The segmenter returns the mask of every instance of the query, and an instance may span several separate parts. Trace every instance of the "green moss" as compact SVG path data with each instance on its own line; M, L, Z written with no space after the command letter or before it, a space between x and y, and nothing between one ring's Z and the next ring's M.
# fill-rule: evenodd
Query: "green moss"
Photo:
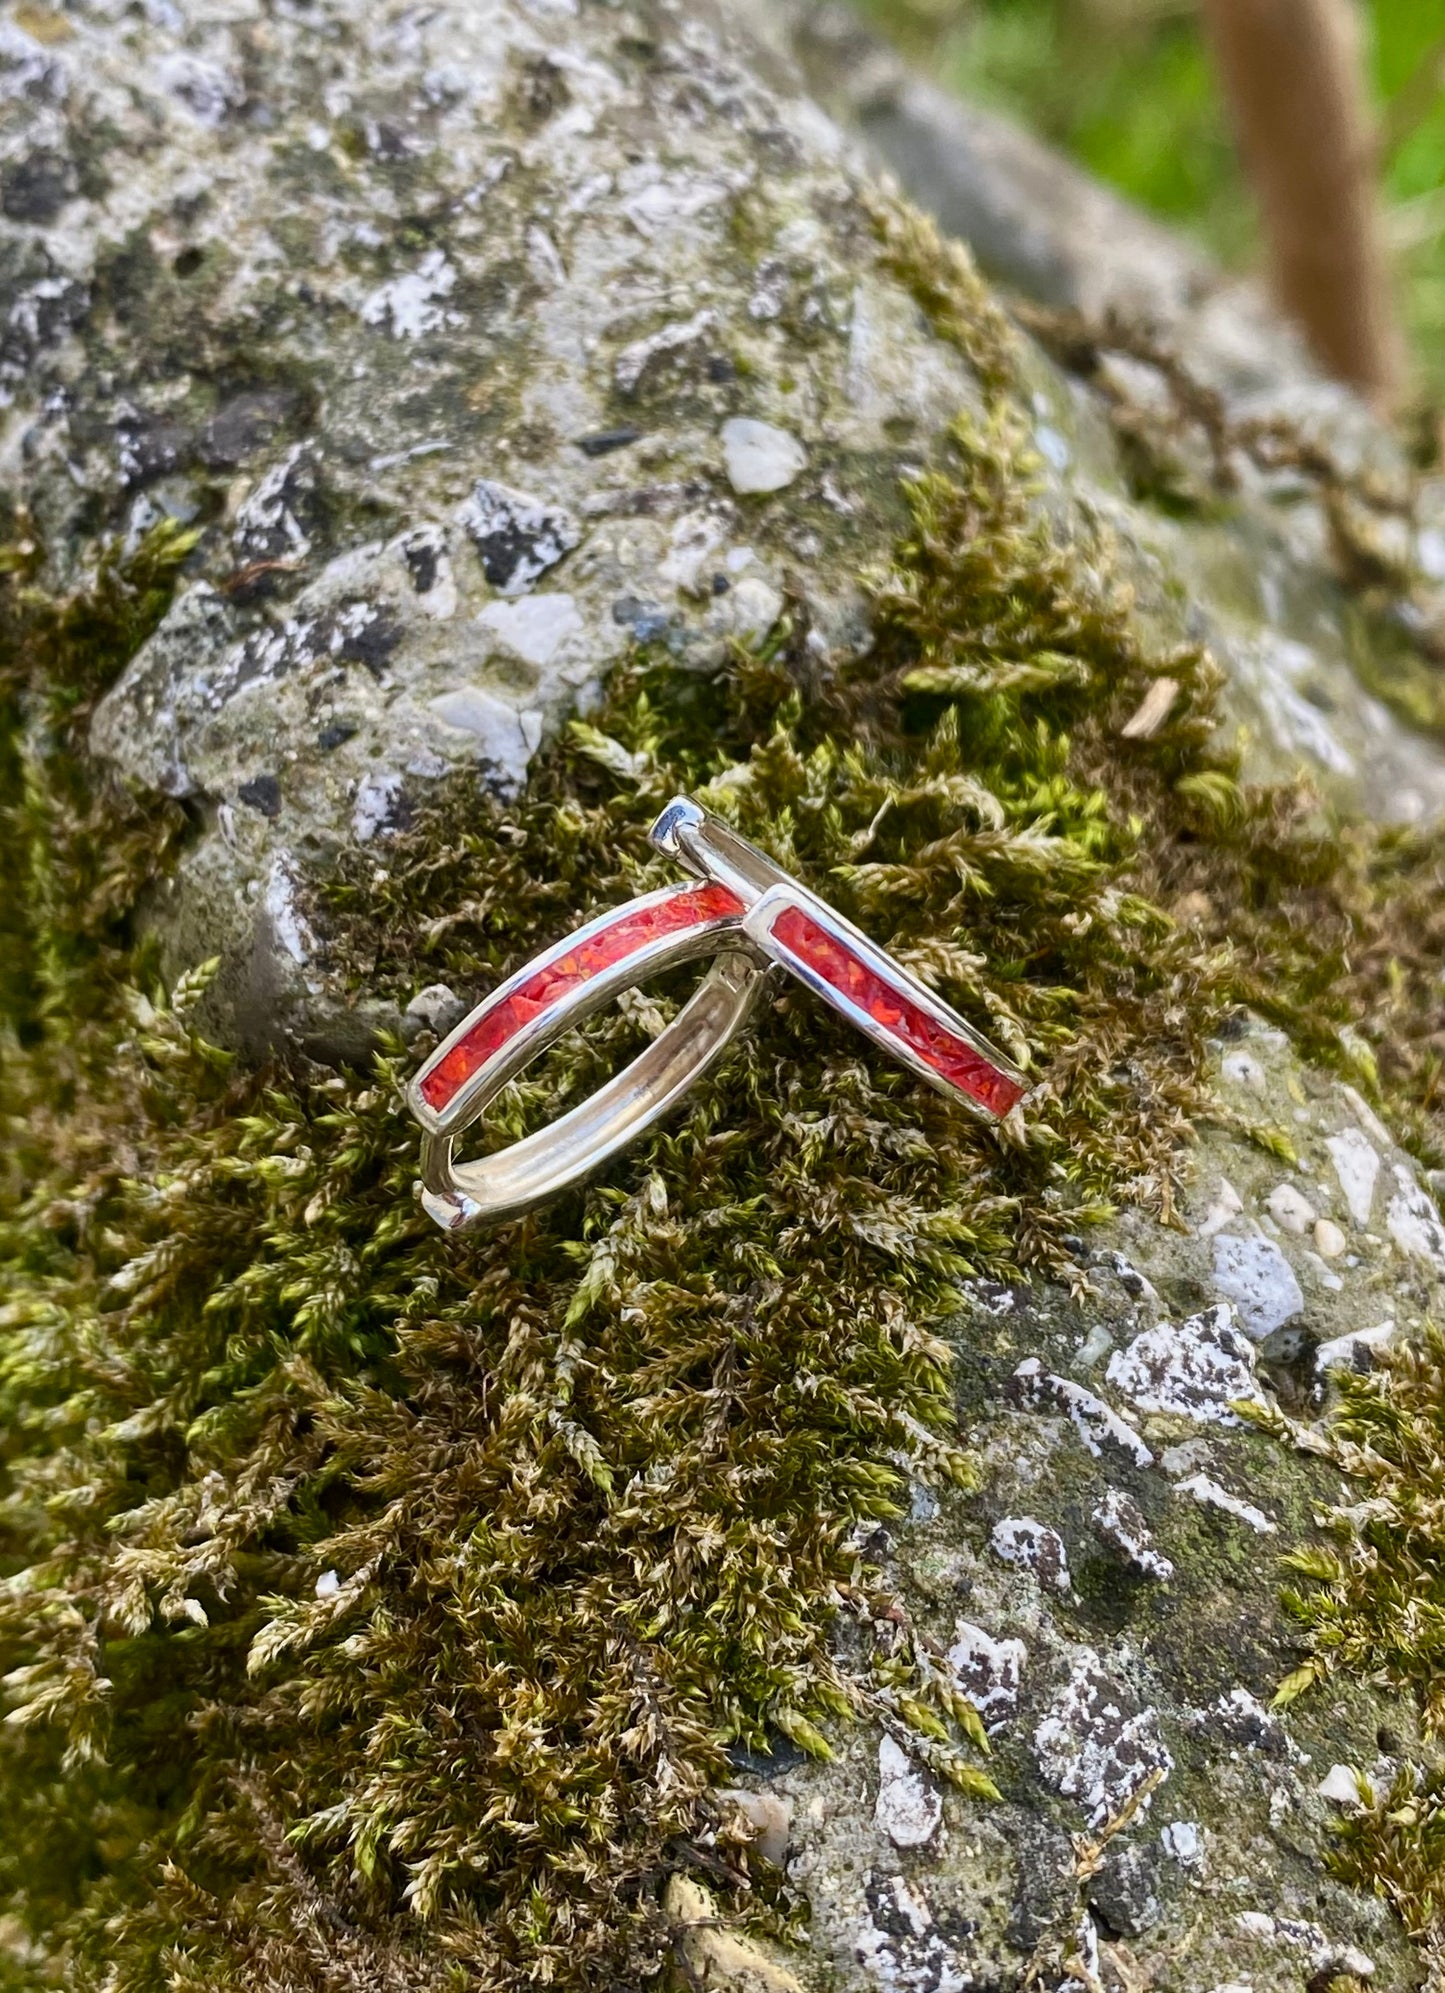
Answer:
M339 966L398 997L439 978L471 989L519 963L581 915L659 880L645 826L676 789L697 792L892 947L1029 1065L1038 1079L1026 1119L983 1130L867 1057L844 1028L783 993L686 1112L588 1187L492 1237L445 1239L418 1212L399 1046L362 1074L288 1059L244 1073L194 1033L201 976L166 996L129 949L127 914L177 822L92 790L78 742L88 703L155 617L185 544L155 541L66 606L20 601L4 751L33 770L30 803L6 817L6 860L48 880L21 932L0 1087L10 1140L0 1202L0 1428L4 1428L0 1653L14 1709L0 1745L0 1895L76 1987L638 1984L666 1960L661 1884L690 1865L783 1921L795 1907L776 1875L717 1868L705 1799L732 1742L826 1750L829 1724L853 1711L908 1725L935 1768L986 1800L976 1725L920 1651L841 1660L829 1630L873 1597L854 1527L898 1512L900 1451L923 1476L969 1485L941 1322L964 1275L1069 1268L1071 1236L1128 1199L1170 1215L1191 1124L1207 1107L1204 1039L1240 998L1269 999L1321 1048L1352 1005L1372 1030L1385 1003L1438 1004L1422 977L1397 995L1376 951L1329 997L1331 919L1387 926L1369 887L1384 842L1322 830L1303 797L1247 794L1213 743L1214 669L1199 650L1156 651L1141 637L1102 536L1041 521L1006 392L1011 334L962 264L939 265L919 223L896 222L884 250L993 385L993 426L958 429L947 465L909 488L911 525L877 594L878 646L861 667L824 677L806 643L806 605L773 648L706 682L641 656L617 675L603 710L545 755L523 801L495 806L456 779L392 846L384 876L354 857L320 885ZM511 1092L499 1138L598 1080L647 1024L635 1007L571 1042ZM1159 674L1181 687L1165 725L1141 742L1121 730ZM1218 932L1181 932L1165 909L1188 894L1210 900ZM1318 948L1292 925L1302 894L1321 912ZM1419 1068L1380 1059L1385 1083L1418 1093Z
M1409 1697L1420 1712L1429 1739L1445 1735L1445 1558L1445 1334L1431 1326L1421 1342L1386 1352L1373 1375L1340 1375L1340 1407L1326 1431L1294 1426L1278 1415L1259 1421L1349 1477L1355 1500L1321 1506L1327 1543L1307 1546L1286 1560L1297 1580L1285 1598L1308 1640L1309 1656L1282 1684L1279 1700L1289 1701L1336 1674L1363 1676ZM1445 1914L1438 1889L1445 1838L1445 1779L1438 1761L1404 1765L1389 1792L1362 1791L1364 1811L1342 1822L1332 1860L1339 1874L1387 1898L1423 1945L1437 1975L1445 1961Z
M1346 625L1352 663L1362 683L1411 724L1437 736L1445 735L1445 674L1441 668L1438 640L1431 645L1432 654L1421 653L1401 626L1399 616L1364 603L1355 603Z
M107 549L85 584L61 601L36 586L43 550L22 532L0 551L0 863L8 888L0 902L0 1013L23 1038L46 1020L104 1007L109 979L124 956L127 918L141 885L159 869L180 828L180 811L149 799L142 806L86 768L82 745L93 704L162 616L195 536L168 521L151 530L128 560Z
M1294 1610L1311 1635L1313 1655L1308 1670L1315 1679L1338 1668L1375 1675L1417 1698L1427 1729L1445 1733L1445 1676L1440 1669L1441 1629L1445 1627L1445 1583L1440 1564L1440 1517L1445 1487L1445 1335L1431 1327L1422 1342L1384 1353L1381 1370L1367 1376L1340 1376L1341 1405L1326 1434L1277 1422L1280 1432L1366 1485L1364 1505L1338 1506L1326 1513L1334 1547L1308 1548L1291 1559L1294 1570L1311 1584L1291 1597Z
M913 295L935 332L957 346L974 368L989 394L1001 397L1017 386L1021 354L1018 334L962 244L942 235L930 218L910 207L880 200L871 203L870 214L881 248L881 265Z
M1389 1903L1424 1951L1430 1975L1427 1985L1436 1986L1445 1972L1445 1923L1440 1904L1440 1878L1445 1869L1445 1778L1440 1769L1406 1766L1387 1789L1376 1792L1365 1783L1360 1794L1364 1810L1342 1823L1332 1865L1341 1878L1376 1894Z

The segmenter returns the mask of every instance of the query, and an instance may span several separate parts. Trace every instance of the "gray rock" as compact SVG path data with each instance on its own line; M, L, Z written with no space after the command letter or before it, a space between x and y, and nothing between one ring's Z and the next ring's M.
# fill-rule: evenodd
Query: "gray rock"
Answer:
M102 527L133 533L163 514L210 520L172 613L96 714L94 748L129 781L193 801L201 827L172 890L151 909L171 973L223 952L209 1028L249 1047L288 1029L332 1048L347 994L334 984L308 881L350 843L382 847L392 826L450 769L503 793L634 638L664 644L682 666L709 670L774 628L799 557L807 560L809 621L825 657L866 647L856 574L883 553L905 514L898 478L978 391L959 353L932 335L878 256L856 160L785 70L763 83L742 29L658 13L665 57L638 63L619 19L500 0L411 20L398 0L328 28L285 11L268 25L263 58L226 13L77 16L50 45L9 27L5 142L10 192L0 209L0 255L19 273L0 332L5 470L65 582ZM265 907L279 865L314 931L305 963ZM86 131L101 129L135 167L107 187L77 171ZM553 62L568 80L535 114L513 88L518 75ZM767 267L785 269L784 310L751 310ZM349 150L356 104L396 139ZM759 240L756 275L733 251L742 206ZM100 272L130 300L120 318L98 304ZM788 165L782 180L763 167L759 133ZM62 202L64 230L39 220Z
M1224 1305L1176 1324L1162 1322L1134 1339L1127 1349L1112 1356L1105 1375L1139 1410L1177 1413L1200 1421L1228 1425L1237 1422L1232 1403L1255 1395L1255 1357L1250 1342L1233 1324L1232 1309Z
M1445 570L1445 482L1431 481L1420 496L1420 531L1412 531L1408 475L1397 437L1354 397L1311 365L1298 333L1273 310L1260 284L1240 280L1004 115L958 97L902 62L840 0L772 0L758 11L761 30L800 62L813 88L923 207L971 246L983 267L1031 301L1080 313L1085 323L1144 327L1235 419L1284 419L1331 453L1346 471L1368 466L1375 490L1393 495L1369 524L1369 537L1393 542L1396 561L1416 574L1416 597L1399 608L1407 625L1438 613L1430 563ZM1237 503L1213 531L1155 516L1141 531L1147 545L1190 582L1198 624L1231 676L1231 703L1255 737L1250 755L1284 777L1301 762L1364 798L1370 813L1401 821L1433 817L1445 806L1440 757L1359 690L1345 624L1305 577L1326 556L1331 527L1317 494L1241 463ZM1056 403L1037 412L1036 439L1044 459L1117 512L1113 467L1082 432L1074 409ZM1150 366L1114 355L1103 370L1138 408L1169 406L1164 377Z
M1175 1763L1161 1736L1157 1710L1141 1705L1129 1688L1106 1671L1098 1655L1086 1649L1076 1662L1068 1680L1034 1731L1034 1749L1043 1777L1061 1793L1077 1802L1089 1827L1097 1829L1121 1816L1132 1803L1142 1811L1149 1803L1148 1787L1167 1778Z
M439 1036L443 1036L457 1024L468 1008L466 1001L444 984L432 984L422 989L411 998L406 1007L406 1016L414 1019Z
M77 14L52 44L11 25L4 145L19 177L0 219L0 254L17 274L0 329L1 461L64 582L103 528L133 533L165 513L209 523L170 616L95 715L94 748L129 781L192 801L199 826L172 889L149 910L170 974L223 953L208 1028L249 1047L290 1028L317 1045L357 1041L360 1012L332 977L310 880L351 843L377 847L440 774L463 768L502 794L635 638L705 671L775 627L791 575L805 591L813 641L831 665L867 650L857 575L882 561L904 515L899 476L927 459L958 408L980 406L971 371L882 264L864 201L863 154L809 102L789 54L760 63L750 30L792 50L828 39L821 16L749 4L719 21L658 12L659 60L637 63L614 15L499 0L412 17L394 0L328 30L283 11L256 51L226 13ZM1080 505L1116 526L1144 614L1180 636L1187 621L1217 644L1261 774L1310 766L1334 797L1401 815L1445 804L1445 760L1359 692L1350 635L1308 546L1253 500L1226 523L1175 522L1131 503L1092 394L1034 355L1031 419L1047 468L1042 501L1063 530ZM1125 259L1117 205L981 119L972 152L983 197L947 212L980 243L1038 240L1038 272L1074 243L1069 282ZM1234 317L1232 382L1309 380L1267 320ZM288 870L317 938L304 969L264 910L277 865ZM1145 228L1130 267L1161 270L1198 321L1196 260ZM890 101L917 127L924 98L896 78L848 101L881 138ZM108 186L78 170L88 131L140 164ZM514 78L549 63L566 73L566 91L518 96ZM352 104L393 138L352 148ZM937 123L940 162L958 133Z
M1305 406L1396 462L1396 445L1361 406L1310 367L1299 335L1272 309L1261 286L1224 272L1209 256L1004 114L960 97L903 61L847 7L834 0L770 0L764 33L799 61L815 93L862 136L918 203L936 215L947 231L970 243L982 266L1024 295L1044 305L1074 309L1096 322L1114 313L1177 341L1190 365L1228 397L1258 407Z
M1103 1984L1174 1984L1186 1956L1191 1987L1237 1985L1246 1957L1252 1993L1296 1993L1327 1957L1369 1956L1382 1987L1418 1984L1418 1963L1384 1906L1331 1880L1321 1860L1338 1802L1316 1790L1332 1763L1376 1764L1379 1724L1410 1724L1397 1699L1356 1680L1275 1711L1267 1706L1280 1679L1298 1660L1297 1633L1280 1606L1278 1553L1310 1538L1299 1520L1338 1495L1338 1478L1269 1445L1227 1413L1228 1400L1267 1392L1259 1351L1222 1306L1180 1320L1169 1299L1209 1279L1212 1242L1132 1212L1102 1232L1090 1268L1123 1258L1141 1292L1117 1291L1148 1325L1121 1343L1091 1396L1118 1417L1132 1404L1152 1460L1108 1444L1096 1452L1048 1386L1095 1323L1124 1321L1114 1289L1072 1297L1057 1288L978 1289L948 1329L967 1376L959 1411L982 1481L975 1495L945 1494L927 1520L899 1520L865 1554L885 1560L904 1612L988 1728L1001 1804L978 1804L930 1774L927 1738L896 1738L872 1725L838 1726L831 1763L792 1757L769 1777L768 1790L790 1806L788 1872L809 1901L809 1945L788 1960L809 1989L1017 1985L1039 1956L1059 1963L1047 1986L1067 1984L1064 1957L1082 1957L1085 1921ZM1355 1121L1355 1109L1334 1080L1299 1067L1279 1036L1253 1024L1229 1050L1254 1062L1257 1113L1278 1120L1297 1109L1300 1175L1317 1207L1332 1176L1326 1142ZM1385 1271L1422 1312L1433 1277L1424 1260L1381 1241L1375 1261L1345 1268L1342 1290L1310 1295L1311 1315L1333 1326L1373 1319ZM1278 1163L1241 1137L1204 1126L1186 1207L1190 1216L1224 1178L1256 1209L1278 1181ZM991 1537L1000 1515L1077 1545L1074 1586L1065 1592L994 1556ZM941 1804L929 1838L900 1846L878 1814L880 1742L897 1747L891 1766ZM1110 1552L1089 1554L1099 1512L1137 1528L1174 1568L1167 1585L1125 1580ZM1200 1479L1273 1523L1269 1538L1194 1492ZM1089 1872L1079 1850L1127 1813Z
M1158 1924L1163 1913L1159 1895L1161 1866L1158 1855L1146 1844L1120 1838L1109 1845L1098 1873L1092 1878L1089 1889L1089 1906L1114 1935L1139 1938Z

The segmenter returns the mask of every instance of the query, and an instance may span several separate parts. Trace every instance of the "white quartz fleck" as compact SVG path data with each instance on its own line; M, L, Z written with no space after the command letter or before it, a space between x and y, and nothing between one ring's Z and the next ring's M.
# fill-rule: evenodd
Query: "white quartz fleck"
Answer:
M1104 1445L1110 1445L1122 1451L1139 1466L1153 1465L1153 1453L1136 1430L1094 1393L1074 1381L1044 1372L1039 1360L1031 1357L1020 1364L1014 1374L1014 1389L1022 1402L1035 1409L1054 1409L1068 1417L1086 1448L1096 1459L1102 1457Z
M1387 1150L1393 1145L1393 1139L1388 1130L1354 1086L1342 1083L1340 1091L1366 1135L1382 1149Z
M703 569L718 552L726 537L726 522L715 512L691 511L681 515L672 526L666 550L658 565L657 573L659 581L684 593L704 593L706 586Z
M503 648L523 661L541 669L551 665L568 641L581 636L585 627L573 596L566 593L545 593L489 603L477 616L477 623L492 635Z
M1337 1258L1345 1253L1348 1243L1346 1235L1338 1225L1328 1218L1319 1218L1314 1227L1314 1242L1316 1251L1326 1260Z
M544 228L534 224L526 230L525 241L529 271L538 281L550 286L558 286L566 282L567 273L554 239Z
M1306 1248L1304 1256L1305 1262L1313 1270L1321 1285L1329 1291L1337 1293L1342 1291L1344 1283L1341 1276L1331 1270L1324 1259L1315 1251Z
M1395 1339L1397 1332L1394 1320L1387 1320L1373 1328L1355 1331L1319 1344L1315 1354L1316 1372L1322 1376L1333 1370L1363 1370L1369 1368L1370 1352L1376 1349L1388 1347Z
M1325 1145L1331 1156L1336 1176L1354 1222L1363 1228L1370 1220L1380 1163L1379 1153L1358 1129L1346 1128L1340 1134L1328 1138Z
M465 1013L468 1007L466 1001L444 983L429 984L416 992L406 1005L406 1015L418 1019L431 1029L439 1033L449 1031Z
M359 784L352 810L352 833L358 842L367 842L384 830L391 820L403 787L402 777L397 771L383 770L367 774Z
M1160 1464L1168 1475L1176 1481L1194 1472L1207 1469L1211 1462L1211 1450L1209 1442L1202 1438L1194 1438L1166 1448L1160 1456Z
M791 432L751 418L738 417L724 423L721 434L726 472L733 489L740 494L763 494L783 489L794 481L807 464L807 454L801 442Z
M1200 1473L1176 1484L1178 1492L1189 1494L1202 1505L1215 1508L1243 1523L1259 1534L1274 1534L1277 1528L1276 1523L1255 1506L1232 1494L1209 1476Z
M878 1755L880 1782L875 1808L876 1823L898 1847L924 1846L935 1835L942 1817L942 1798L929 1781L915 1769L906 1753L892 1737L885 1735L880 1741Z
M562 560L579 542L579 530L565 510L492 479L478 478L470 496L458 510L457 518L478 547L489 583L505 596L520 596L530 591L544 572Z
M1238 1193L1228 1179L1221 1177L1216 1195L1204 1217L1196 1228L1196 1236L1202 1239L1211 1238L1243 1210L1243 1203Z
M209 128L219 125L229 113L244 104L246 93L242 77L234 68L204 58L185 50L179 49L161 56L156 65L156 79L168 94L184 105L198 123Z
M685 320L670 322L652 333L625 346L614 361L613 376L618 389L627 397L635 394L646 375L662 366L668 358L696 344L716 324L716 312L703 308Z
M1238 1685L1219 1697L1207 1709L1196 1712L1194 1722L1253 1752L1261 1752L1274 1759L1284 1759L1296 1765L1308 1764L1309 1756L1292 1739L1280 1716L1264 1705L1245 1687Z
M1059 472L1066 470L1071 460L1072 453L1068 441L1057 429L1046 423L1038 423L1034 430L1034 440L1039 453Z
M1373 1977L1375 1970L1375 1961L1356 1946L1330 1947L1327 1962L1327 1967L1335 1972L1361 1980Z
M1114 1339L1102 1323L1094 1323L1072 1357L1070 1368L1085 1370L1096 1368L1114 1349Z
M1235 1050L1226 1054L1221 1062L1221 1074L1226 1080L1260 1091L1264 1090L1266 1083L1264 1069L1247 1051Z
M1003 1563L1033 1571L1042 1583L1062 1593L1068 1592L1070 1584L1066 1547L1058 1533L1050 1527L1032 1518L1005 1518L996 1523L990 1537L991 1548Z
M1218 1233L1213 1240L1215 1290L1235 1305L1243 1327L1257 1341L1262 1341L1304 1309L1304 1297L1295 1273L1279 1245L1269 1238Z
M497 775L508 783L520 784L525 778L535 742L530 740L521 712L482 686L466 685L439 695L428 703L430 709L447 727L468 736L471 753L491 764Z
M1186 1868L1196 1867L1202 1862L1204 1851L1203 1833L1199 1825L1191 1821L1176 1821L1166 1824L1161 1833L1161 1845L1165 1854Z
M1315 1225L1318 1216L1307 1198L1293 1185L1287 1182L1277 1185L1265 1201L1265 1207L1279 1226L1292 1233L1303 1235Z
M792 1802L778 1793L739 1787L726 1787L713 1794L716 1800L736 1808L743 1816L753 1832L753 1845L764 1859L780 1867L786 1857L792 1822Z
M267 882L263 903L277 941L286 954L298 965L303 965L313 958L317 946L314 932L295 899L296 880L290 865L281 857L273 863Z
M630 196L623 204L624 211L640 233L649 238L696 216L727 198L730 190L727 182L694 175L676 174L655 179Z
M1358 1774L1350 1767L1336 1762L1316 1788L1320 1796L1338 1805L1359 1810L1362 1804L1360 1795Z
M1016 1638L995 1638L973 1623L959 1617L955 1624L955 1640L946 1655L959 1689L978 1712L988 1730L997 1731L1016 1712L1021 1676L1028 1655L1024 1643Z
M1146 1519L1136 1503L1123 1491L1111 1487L1094 1509L1091 1518L1096 1534L1111 1547L1127 1566L1145 1576L1164 1581L1174 1577L1174 1566L1171 1560L1155 1548Z
M440 301L453 291L458 274L441 249L428 250L415 271L393 278L369 294L360 307L363 322L386 329L393 338L415 338L435 330L450 320Z
M1149 1781L1169 1777L1174 1762L1160 1734L1156 1710L1141 1706L1124 1686L1105 1672L1099 1655L1086 1649L1076 1658L1070 1678L1034 1732L1034 1751L1043 1776L1056 1790L1079 1801L1092 1828L1116 1817ZM1146 1796L1139 1807L1140 1815L1150 1803Z
M719 620L725 622L728 634L746 647L756 646L771 630L783 611L784 597L781 590L763 575L748 575L734 585L718 606L721 612Z
M1425 1262L1439 1275L1445 1275L1445 1230L1434 1202L1418 1183L1407 1165L1395 1164L1394 1173L1398 1187L1387 1208L1387 1230L1400 1250Z
M1180 1413L1203 1423L1233 1425L1239 1421L1230 1408L1232 1401L1256 1398L1254 1347L1234 1324L1232 1309L1225 1303L1176 1325L1165 1321L1142 1333L1111 1358L1105 1375L1142 1411Z

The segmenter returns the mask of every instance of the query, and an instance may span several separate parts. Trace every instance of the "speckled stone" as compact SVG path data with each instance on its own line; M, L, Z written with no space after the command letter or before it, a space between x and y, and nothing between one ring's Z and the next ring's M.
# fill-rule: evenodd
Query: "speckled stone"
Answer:
M334 984L309 877L353 841L378 848L448 770L505 795L635 640L661 645L682 670L717 671L740 644L765 643L798 587L821 669L843 667L871 642L860 575L882 567L907 514L900 480L933 457L959 410L981 411L978 381L880 257L862 152L816 106L777 47L783 13L750 0L723 11L648 2L636 31L611 9L511 0L351 8L323 0L267 15L264 34L223 6L68 12L53 36L21 9L7 25L0 82L8 190L0 221L6 300L0 367L6 473L64 584L103 531L131 540L164 516L199 524L202 537L170 615L95 715L94 750L132 784L189 801L199 823L172 890L149 910L171 976L221 954L206 1028L249 1051L287 1030L350 1057L366 1039L365 1005ZM1445 805L1445 759L1359 692L1347 633L1313 554L1256 507L1222 525L1166 519L1134 503L1091 390L1030 353L1024 415L1041 445L1042 502L1065 537L1084 508L1109 520L1142 610L1167 636L1206 636L1226 670L1231 717L1247 724L1251 775L1311 770L1333 799L1416 817ZM315 947L282 944L265 901L279 866L308 910ZM93 172L87 154L99 132L125 174Z

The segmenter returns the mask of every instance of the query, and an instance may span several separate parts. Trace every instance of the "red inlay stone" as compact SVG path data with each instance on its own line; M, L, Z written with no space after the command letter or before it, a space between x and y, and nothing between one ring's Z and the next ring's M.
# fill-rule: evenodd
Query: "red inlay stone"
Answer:
M420 1082L421 1096L435 1112L441 1113L461 1089L500 1048L564 994L656 939L743 911L740 901L723 886L711 884L699 888L679 890L666 900L636 911L620 910L617 920L538 971L483 1014Z
M1024 1089L1017 1081L997 1069L982 1053L934 1018L903 991L877 973L800 908L786 908L773 923L770 931L779 944L850 1000L955 1087L1001 1118L1021 1099Z

